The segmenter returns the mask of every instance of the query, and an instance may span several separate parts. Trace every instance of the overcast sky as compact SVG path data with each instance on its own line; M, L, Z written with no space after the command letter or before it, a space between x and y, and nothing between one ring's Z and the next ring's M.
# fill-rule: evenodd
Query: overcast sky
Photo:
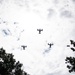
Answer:
M9 53L13 53L15 58L18 62L18 59L24 65L23 69L28 73L31 75L74 75L75 73L69 73L65 63L65 60L66 56L72 56L75 54L66 46L69 45L70 45L70 39L75 40L75 4L75 0L0 0L0 47L3 47ZM40 33L39 29L42 30ZM52 44L51 46L48 44Z

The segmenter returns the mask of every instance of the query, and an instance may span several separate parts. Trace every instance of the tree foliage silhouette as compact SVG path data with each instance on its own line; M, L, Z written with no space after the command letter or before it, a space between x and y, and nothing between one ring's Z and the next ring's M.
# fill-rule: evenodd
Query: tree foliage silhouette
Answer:
M75 57L73 57L69 56L71 57L66 57L65 61L66 59L66 63L69 63L69 65L67 65L67 69L68 68L70 73L73 72L75 72ZM70 40L70 42L73 47L69 48L74 52L75 50L75 42L72 40ZM70 46L69 45L69 47L70 47Z
M18 61L17 63L15 59L14 60L14 55L9 53L5 53L7 52L2 48L0 48L0 75L29 75L24 71L22 69L23 64L22 64Z

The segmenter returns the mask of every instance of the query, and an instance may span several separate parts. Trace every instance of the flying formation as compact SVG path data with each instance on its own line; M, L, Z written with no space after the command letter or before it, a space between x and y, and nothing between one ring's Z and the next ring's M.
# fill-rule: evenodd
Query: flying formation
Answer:
M25 45L23 45L21 46L24 51L27 47L26 45ZM38 30L40 35L43 30L44 29L37 29L37 32Z
M44 29L38 29L37 30L39 33L40 35L43 30ZM25 45L23 45L21 46L24 51L27 47L26 45ZM50 49L54 44L52 43L48 43Z

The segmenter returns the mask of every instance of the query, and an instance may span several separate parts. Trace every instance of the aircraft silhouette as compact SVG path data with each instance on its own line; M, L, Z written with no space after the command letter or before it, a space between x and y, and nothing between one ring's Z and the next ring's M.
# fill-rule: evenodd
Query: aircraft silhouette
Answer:
M23 48L24 51L27 46L24 45L20 46Z
M38 30L40 35L42 30L43 32L43 29L37 29L37 32Z
M75 47L75 42L72 40L70 40L71 44Z
M51 48L53 44L52 43L48 43L49 47L50 48Z

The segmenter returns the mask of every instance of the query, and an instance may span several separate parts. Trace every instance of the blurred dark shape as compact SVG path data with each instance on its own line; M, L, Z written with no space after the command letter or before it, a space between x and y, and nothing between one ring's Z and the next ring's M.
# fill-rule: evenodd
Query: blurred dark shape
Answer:
M3 21L3 23L6 23L6 21Z
M67 18L71 18L72 16L72 15L71 11L67 10L64 10L61 12L61 16L63 16Z
M67 45L67 47L70 47L70 45Z
M10 35L10 30L8 29L3 29L2 32L6 35Z
M14 59L14 55L12 53L10 54L11 53L6 53L6 51L2 48L0 48L0 75L29 75L24 71L23 71L22 67L24 65L19 62L20 61L16 62L16 60Z
M14 22L14 24L18 24L18 22Z
M38 30L40 35L42 30L43 32L43 29L37 29L37 32Z
M27 46L24 45L20 46L23 48L24 51Z
M49 48L48 49L44 49L46 50L42 53L44 54L49 53L51 49Z
M50 49L52 47L53 43L48 43Z

